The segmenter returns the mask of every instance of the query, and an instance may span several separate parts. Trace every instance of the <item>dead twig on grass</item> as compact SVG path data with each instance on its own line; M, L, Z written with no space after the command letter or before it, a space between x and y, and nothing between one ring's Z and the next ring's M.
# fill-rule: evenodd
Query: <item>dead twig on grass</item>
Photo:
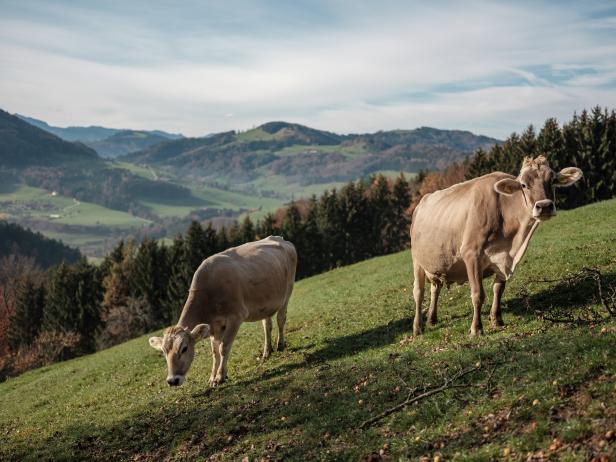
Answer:
M420 394L414 396L416 389L411 391L405 401L361 423L359 427L360 429L364 429L370 426L376 422L414 403L446 390L454 388L466 388L474 386L470 384L456 384L455 382L468 375L481 369L481 364L466 368L461 370L452 376L445 379L441 385L426 390Z

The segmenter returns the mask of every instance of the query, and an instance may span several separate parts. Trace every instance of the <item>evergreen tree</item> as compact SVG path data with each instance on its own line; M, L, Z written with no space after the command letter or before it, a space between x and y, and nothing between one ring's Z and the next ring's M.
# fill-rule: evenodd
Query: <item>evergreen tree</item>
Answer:
M210 256L209 240L204 229L198 221L192 221L186 233L185 242L185 256L188 267L186 270L191 274L195 271L205 258Z
M410 217L407 212L410 206L411 198L409 183L402 172L394 183L391 200L394 218L394 222L390 228L390 232L387 239L390 243L390 251L398 251L408 247L410 236L409 238Z
M318 204L315 194L308 201L306 217L303 224L303 233L302 254L303 262L297 273L298 279L322 272L326 265L323 258L324 254L323 237L318 225Z
M319 228L324 236L327 236L324 247L325 251L325 260L328 266L324 269L329 269L337 267L343 264L343 259L345 254L346 240L346 234L344 226L345 221L342 216L342 207L339 200L338 194L334 188L329 192L325 191L319 200L318 218Z
M241 239L242 243L245 243L254 241L256 237L256 232L253 224L249 216L247 214L242 222L240 230Z
M259 238L261 239L271 235L277 235L281 232L276 226L274 217L272 213L267 213L264 217L259 223L257 233Z
M166 293L166 288L171 274L167 260L167 252L165 246L159 246L157 242L151 239L145 239L140 245L134 258L133 269L132 273L129 277L134 288L134 296L141 297L148 303L155 322L161 327L169 323L171 319L165 305Z
M220 252L225 250L232 246L226 228L223 226L218 230L217 235L217 252Z
M15 307L15 313L11 319L8 334L9 345L14 352L20 348L31 344L40 332L43 319L43 314L45 303L46 292L43 285L35 285L28 279L20 289Z
M235 223L229 228L228 233L228 238L230 246L230 247L234 247L242 244L242 236L239 224L237 222L233 222Z
M78 354L93 352L95 348L95 337L97 332L101 327L101 318L102 286L97 268L83 261L75 265L69 266L62 264L54 271L50 281L49 290L44 311L42 331L75 332L80 334L80 340L74 352Z
M387 178L380 174L375 177L370 190L369 201L369 205L372 212L371 221L371 229L367 230L370 237L374 245L372 255L381 255L389 251L390 243L386 240L392 233L391 227L393 226L395 221L394 210Z
M168 261L170 277L166 287L165 308L168 317L171 321L171 323L175 323L179 317L182 308L187 297L192 276L190 272L190 266L187 261L186 252L186 246L182 235L177 235L168 251Z

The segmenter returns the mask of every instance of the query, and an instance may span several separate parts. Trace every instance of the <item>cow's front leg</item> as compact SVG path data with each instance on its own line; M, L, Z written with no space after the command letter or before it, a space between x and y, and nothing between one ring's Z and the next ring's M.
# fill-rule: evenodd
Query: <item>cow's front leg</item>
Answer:
M504 326L501 310L501 300L505 287L506 282L496 278L493 285L493 295L494 295L491 309L490 314L491 326L493 327Z
M268 359L272 352L271 332L272 334L272 319L273 318L269 317L262 320L264 332L264 345L262 358L263 360Z
M470 333L471 336L483 335L483 330L481 318L481 310L485 297L482 281L482 273L478 258L474 256L469 258L465 259L465 263L471 292L471 298L474 310Z
M220 356L220 340L210 336L211 343L212 355L212 369L211 374L209 380L209 386L216 386L215 381L216 375L220 366L221 357Z
M438 321L437 310L438 299L439 295L442 285L441 281L437 279L433 280L435 281L431 281L431 292L430 307L428 313L428 321L430 325L436 325Z
M213 386L217 386L225 381L227 377L227 365L232 345L240 326L241 321L237 320L228 320L224 327L220 344L219 349L221 359L219 367L214 380Z

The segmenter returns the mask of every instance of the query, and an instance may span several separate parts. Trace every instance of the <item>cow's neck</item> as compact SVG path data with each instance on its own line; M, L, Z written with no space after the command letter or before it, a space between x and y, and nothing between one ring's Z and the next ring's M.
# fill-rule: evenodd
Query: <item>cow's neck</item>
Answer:
M528 210L523 192L519 191L511 196L504 196L506 200L502 211L504 220L509 230L509 234L511 237L511 247L510 254L512 261L510 272L512 274L515 268L524 255L532 236L537 228L539 221L533 218L530 214Z
M201 306L203 302L202 298L197 291L191 289L176 326L191 330L198 324L205 322L200 316L202 313Z

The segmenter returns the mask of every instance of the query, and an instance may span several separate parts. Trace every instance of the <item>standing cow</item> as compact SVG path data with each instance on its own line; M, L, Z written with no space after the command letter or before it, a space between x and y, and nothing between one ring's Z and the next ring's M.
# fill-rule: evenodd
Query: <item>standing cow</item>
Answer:
M272 352L271 340L272 318L277 312L277 322L279 331L277 348L280 352L285 346L284 334L287 306L293 288L297 262L297 257L294 245L278 236L270 236L264 239L232 248L207 258L194 274L188 297L176 326L166 329L163 337L150 337L149 342L152 347L163 352L166 358L168 369L167 383L171 386L182 385L193 360L195 344L210 335L213 360L212 370L209 382L211 386L217 386L227 378L227 364L232 344L241 324L246 321L263 321L265 339L263 358L267 358Z
M413 330L414 335L420 335L423 331L422 306L426 276L431 283L431 298L428 319L430 324L437 323L437 305L439 293L443 283L461 283L469 281L474 312L470 336L482 335L481 308L485 298L482 281L484 277L495 275L493 288L494 296L490 317L492 326L503 325L500 303L506 280L510 278L523 255L538 224L556 215L554 188L572 185L582 177L582 171L574 167L563 168L559 173L552 171L543 155L534 159L525 157L518 177L499 172L491 173L424 196L413 213L411 229L411 247L414 270L414 287L413 292L416 308Z

